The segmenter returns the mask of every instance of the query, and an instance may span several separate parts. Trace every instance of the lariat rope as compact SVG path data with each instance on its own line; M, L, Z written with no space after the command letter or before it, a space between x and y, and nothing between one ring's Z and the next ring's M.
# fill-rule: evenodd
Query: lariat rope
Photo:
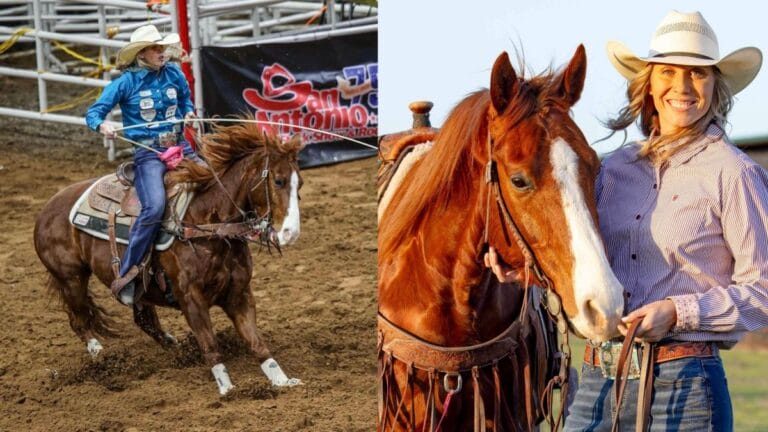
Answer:
M195 118L193 119L183 119L165 120L115 128L115 131L121 131L141 127L151 127L163 124L194 123L194 122L223 123L251 123L285 127L302 129L317 132L335 137L358 144L377 151L378 147L364 142L325 130L313 128L305 126L290 124L282 122L276 122L259 120L239 119L215 118Z
M194 125L198 122L203 123L251 123L275 126L294 128L322 133L361 145L365 147L377 150L378 147L364 142L325 130L298 125L288 124L281 122L276 122L259 120L216 118L196 118L192 119L184 119L164 120L114 128L115 132L123 131L140 127L151 127L163 124L169 124L190 123ZM216 172L211 168L212 175L225 193L229 200L243 217L247 220L247 213L240 208L220 180ZM120 135L115 135L116 138L131 144L151 151L157 154L163 153L151 147ZM266 178L268 174L269 165L269 159L267 154L264 171L263 169L261 179L251 190L253 190L261 184ZM267 195L268 216L271 211L271 203L269 199L269 192L267 187L266 191Z

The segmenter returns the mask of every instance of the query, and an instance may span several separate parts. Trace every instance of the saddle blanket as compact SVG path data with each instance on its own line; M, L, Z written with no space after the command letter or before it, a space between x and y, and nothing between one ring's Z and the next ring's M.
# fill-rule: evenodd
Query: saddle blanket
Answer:
M123 185L114 173L96 180L78 199L70 211L69 218L70 223L78 229L100 239L109 240L108 229L108 215L110 211L114 210L116 214L115 236L118 243L127 244L130 228L135 221L140 211L141 207L134 188ZM159 251L168 249L172 244L175 238L172 233L177 231L178 227L175 220L182 220L194 193L189 191L186 184L178 184L167 190L167 203L161 229L158 234L155 243L155 249Z

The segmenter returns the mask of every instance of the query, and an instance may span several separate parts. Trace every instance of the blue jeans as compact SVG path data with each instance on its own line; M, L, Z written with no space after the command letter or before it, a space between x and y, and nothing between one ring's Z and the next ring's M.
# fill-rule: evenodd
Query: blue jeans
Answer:
M164 182L164 175L167 168L154 152L144 149L137 149L134 158L134 184L141 206L141 211L130 232L128 245L123 257L119 275L124 276L132 266L139 264L154 242L155 237L160 228L165 207L166 196Z
M167 169L156 153L149 150L137 147L134 156L134 184L141 206L140 214L131 229L129 236L129 242L121 263L120 276L124 276L133 265L138 265L153 244L161 225L166 203L166 195L164 181L164 175ZM197 162L201 160L187 141L181 141L184 157ZM151 146L159 151L163 151L166 149L157 145Z
M650 431L657 431L733 432L733 417L732 406L722 361L719 357L708 357L702 358L690 357L654 365L654 380L651 410ZM613 381L602 377L601 368L584 363L578 389L573 403L570 407L564 430L568 432L583 431L610 431L614 404ZM638 393L638 380L630 380L626 388L620 414L620 430L634 432Z

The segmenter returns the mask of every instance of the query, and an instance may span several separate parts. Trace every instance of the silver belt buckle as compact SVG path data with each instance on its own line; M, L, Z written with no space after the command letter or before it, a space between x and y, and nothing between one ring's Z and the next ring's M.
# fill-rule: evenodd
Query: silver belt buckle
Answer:
M598 354L600 361L600 365L603 377L614 380L616 379L616 373L622 346L622 342L612 342L603 342L598 348ZM630 367L628 379L639 379L640 375L639 358L639 350L637 346L633 345L631 350L630 359Z
M175 132L166 132L158 134L158 141L161 146L166 147L171 147L177 143L177 137Z

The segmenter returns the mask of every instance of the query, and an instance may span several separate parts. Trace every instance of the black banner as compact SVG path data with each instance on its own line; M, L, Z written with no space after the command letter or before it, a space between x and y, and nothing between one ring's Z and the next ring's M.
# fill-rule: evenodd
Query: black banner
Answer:
M263 127L287 137L300 132L306 145L300 157L301 167L315 166L376 155L376 150L324 133L330 132L376 145L378 119L378 87L377 32L361 33L306 42L253 45L238 47L202 47L201 52L205 117L247 114L251 118L265 122ZM318 131L297 128L292 125L314 128Z

